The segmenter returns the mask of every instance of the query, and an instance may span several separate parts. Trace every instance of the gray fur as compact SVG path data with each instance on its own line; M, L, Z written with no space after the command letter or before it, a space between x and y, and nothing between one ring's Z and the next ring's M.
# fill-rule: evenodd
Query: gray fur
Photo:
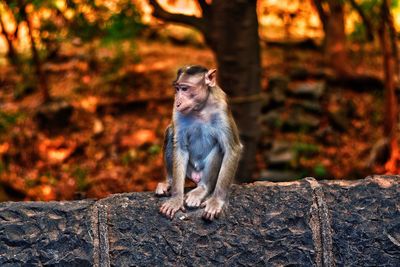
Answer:
M178 115L177 118L177 128L176 141L180 148L189 153L189 159L186 171L186 176L190 179L192 171L200 172L204 172L204 179L209 180L205 176L210 175L206 167L213 162L220 162L222 159L222 149L219 143L218 137L221 133L216 122L217 115L213 115L213 120L206 122L194 116L189 115L185 116ZM169 127L167 131L165 144L166 143L164 155L166 164L167 172L172 174L172 160L173 148L171 144L173 143L172 127ZM216 173L218 174L219 169L213 168Z

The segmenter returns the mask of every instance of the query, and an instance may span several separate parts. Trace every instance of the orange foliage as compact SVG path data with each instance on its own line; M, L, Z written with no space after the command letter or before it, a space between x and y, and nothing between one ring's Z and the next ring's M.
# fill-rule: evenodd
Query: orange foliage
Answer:
M3 142L5 143L0 144L0 155L7 153L9 151L10 145L8 142Z
M129 135L122 137L121 144L121 146L126 147L139 147L146 144L150 144L154 142L155 142L156 138L157 138L154 131L152 130L144 129L141 129L137 130L133 133Z
M398 146L396 145L391 147L395 150L391 153L392 157L389 160L385 165L385 170L386 174L399 174L400 172L400 151Z
M50 164L58 164L64 161L73 153L77 146L76 142L70 139L66 140L63 136L59 136L58 138L52 139L45 138L39 143L38 148L39 154L41 158Z

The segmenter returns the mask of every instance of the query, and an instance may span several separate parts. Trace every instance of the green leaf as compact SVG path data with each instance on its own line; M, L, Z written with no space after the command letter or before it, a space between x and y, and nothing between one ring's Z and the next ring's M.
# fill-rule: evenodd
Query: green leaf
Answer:
M127 40L131 39L135 37L137 33L143 26L139 21L140 20L139 15L136 9L132 4L128 4L121 12L117 14L113 14L105 25L105 32L104 36L102 40L104 44L116 42L123 40Z
M20 118L22 117L22 113L8 113L0 111L0 132L5 132L8 128L17 123Z
M87 176L88 172L86 169L79 167L78 167L72 172L72 176L75 177L76 183L77 183L77 187L79 191L84 191L88 188L89 184L87 180Z
M158 145L153 145L148 148L148 152L152 155L155 155L160 153L161 149L162 148Z
M327 171L324 165L321 164L317 164L314 168L314 172L317 177L323 177L327 175Z
M44 5L46 1L44 0L34 0L30 3L36 8L34 9L37 9Z

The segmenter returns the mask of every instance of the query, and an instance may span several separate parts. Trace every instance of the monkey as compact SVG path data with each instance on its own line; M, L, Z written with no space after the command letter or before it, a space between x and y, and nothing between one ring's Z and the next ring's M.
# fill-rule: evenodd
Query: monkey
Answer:
M155 194L159 196L171 195L169 199L162 204L159 211L168 218L172 219L178 210L185 211L185 207L192 208L204 207L203 218L211 221L218 218L227 199L229 188L233 181L243 148L239 136L239 132L228 105L226 94L216 83L216 69L210 69L197 65L191 65L179 69L173 85L175 89L175 95L172 119L172 123L166 128L164 143L164 159L166 170L166 181L158 183ZM184 189L185 178L192 180L197 186L184 196Z

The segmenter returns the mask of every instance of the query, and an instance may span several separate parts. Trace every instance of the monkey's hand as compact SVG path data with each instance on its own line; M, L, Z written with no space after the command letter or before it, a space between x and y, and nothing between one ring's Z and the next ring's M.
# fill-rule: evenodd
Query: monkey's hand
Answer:
M171 219L173 219L174 216L177 211L180 210L185 211L185 209L183 203L184 203L183 196L174 196L176 197L172 197L163 203L160 208L160 212L167 217Z
M218 217L220 214L225 203L225 201L219 198L212 196L204 202L203 202L201 206L206 208L205 209L203 214L203 218L211 221L215 218L219 218Z
M162 182L158 183L158 184L156 188L155 194L158 196L168 196L169 194L170 184L169 186L168 182Z

